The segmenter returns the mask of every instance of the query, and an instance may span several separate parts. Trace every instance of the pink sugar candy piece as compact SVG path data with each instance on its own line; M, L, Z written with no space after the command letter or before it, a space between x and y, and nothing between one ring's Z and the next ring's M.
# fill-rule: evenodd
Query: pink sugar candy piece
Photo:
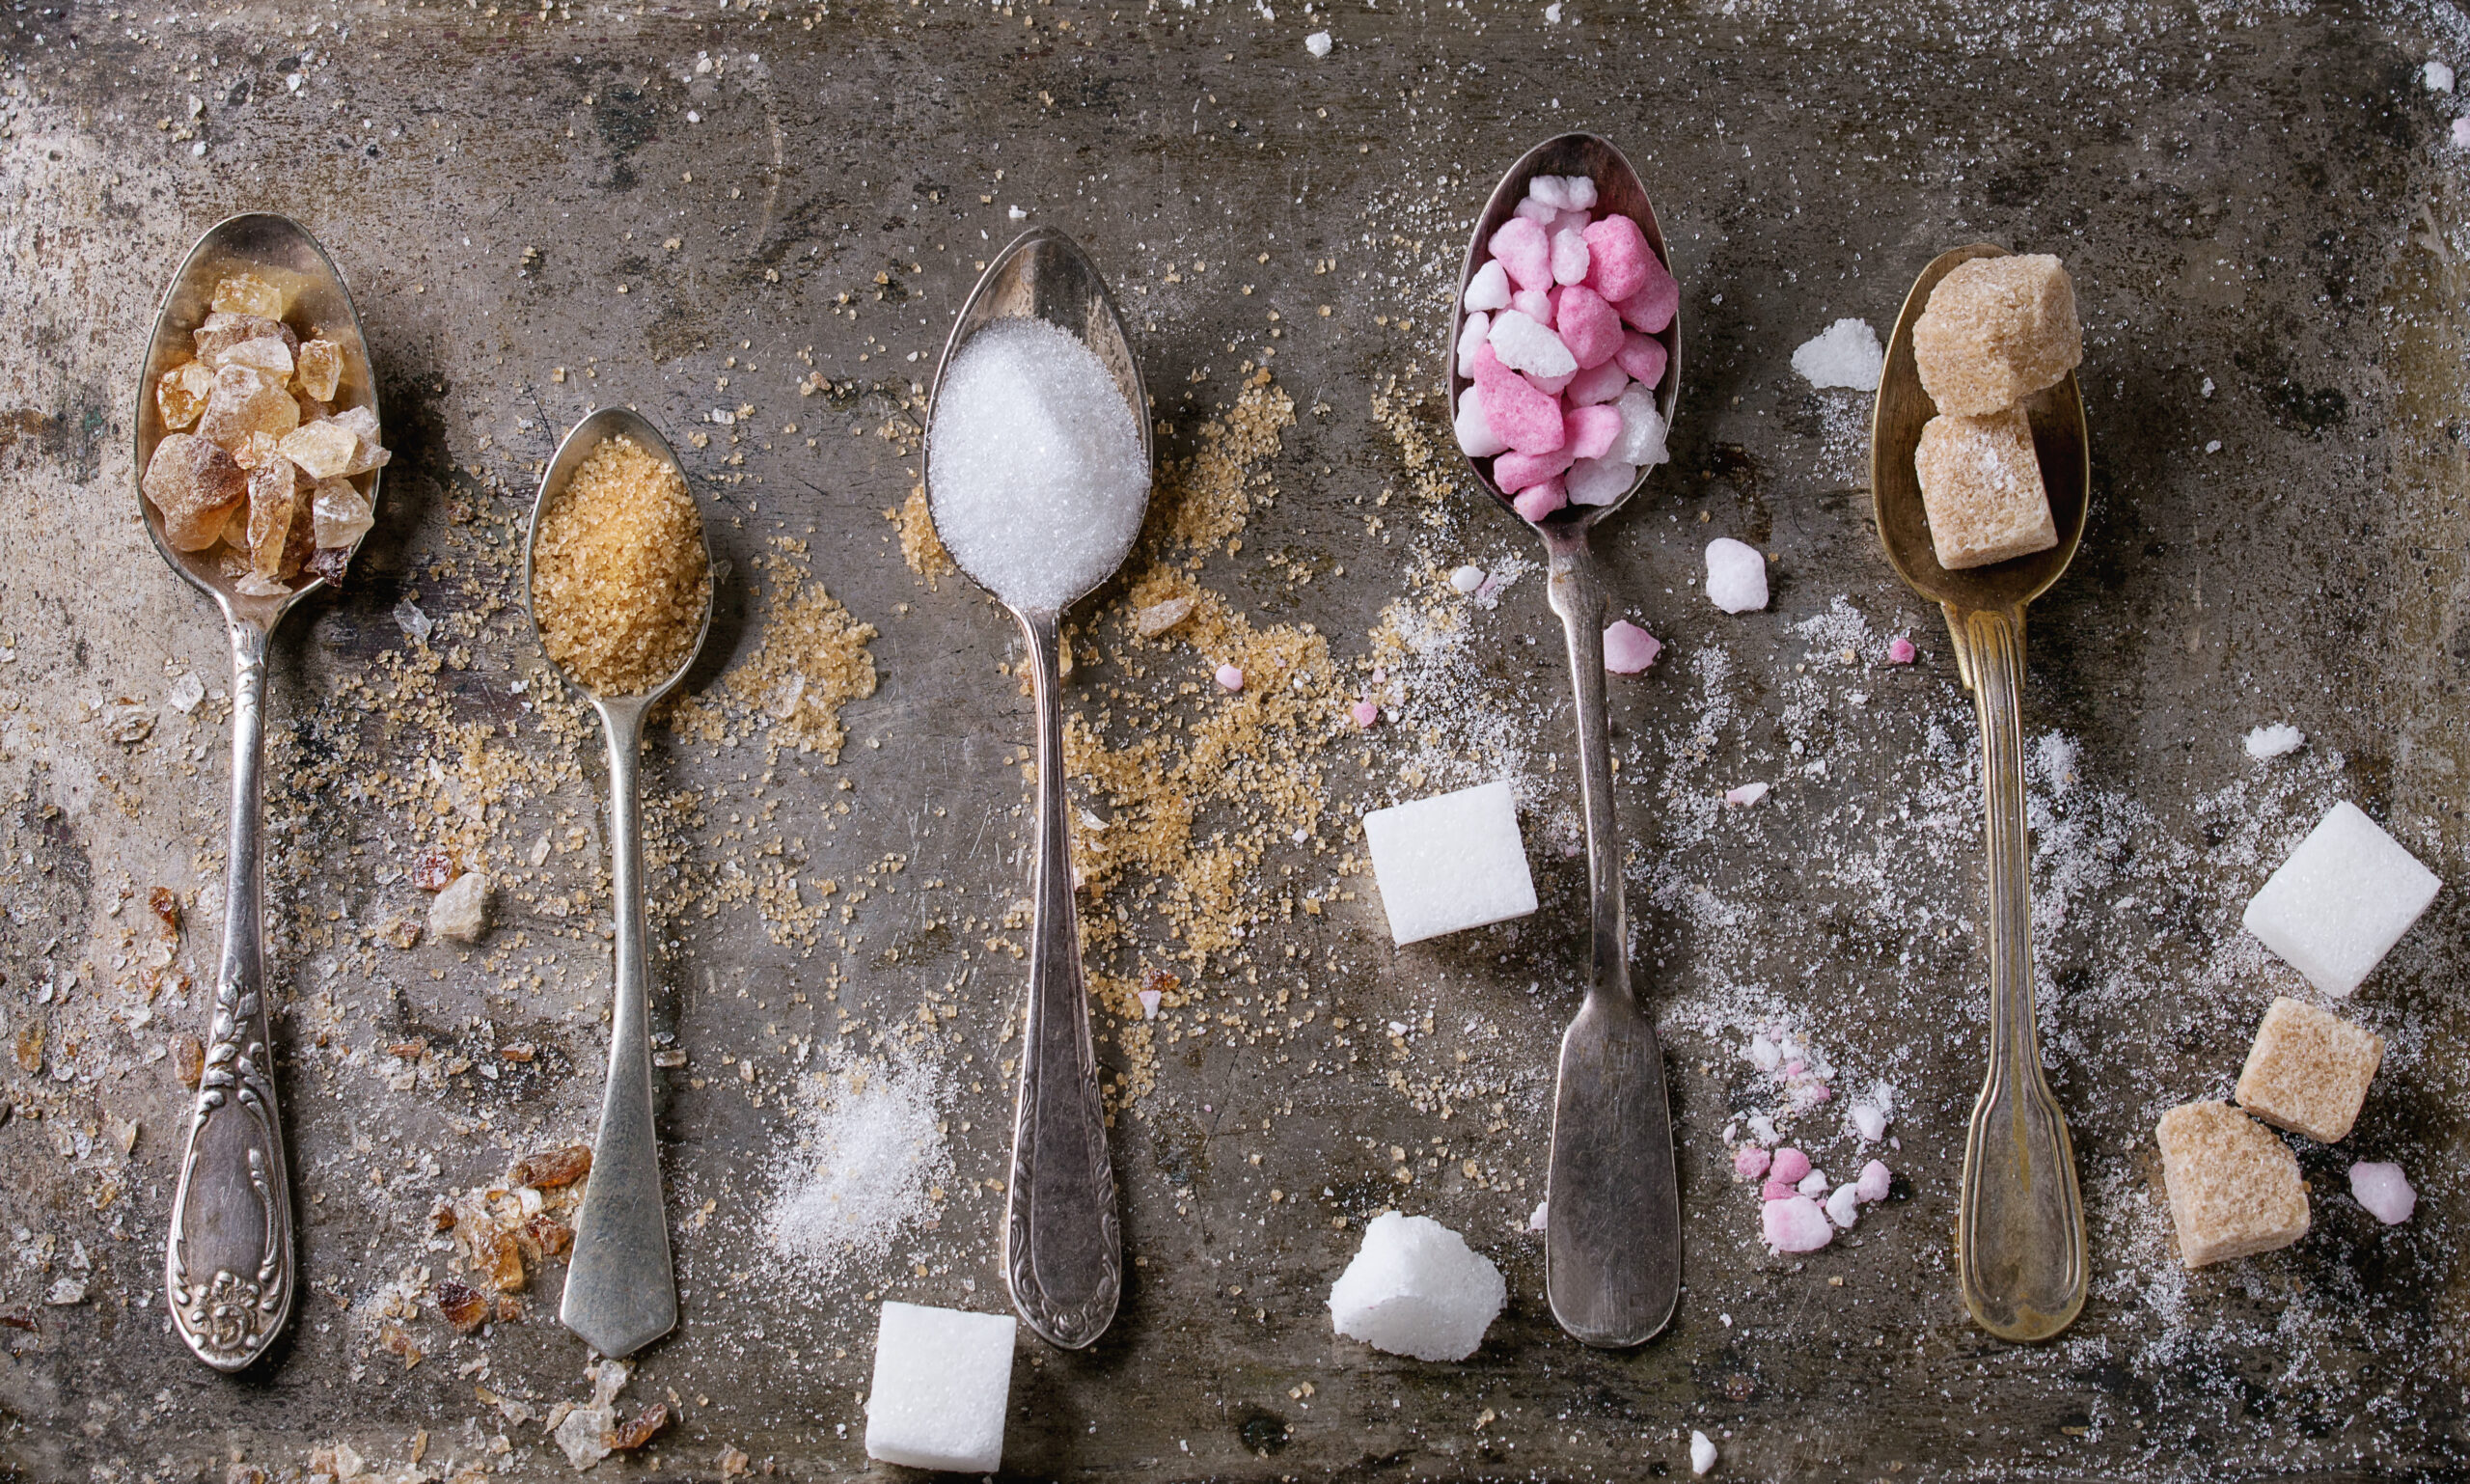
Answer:
M1471 375L1473 355L1476 349L1487 344L1491 324L1491 316L1484 312L1476 312L1466 316L1456 346L1456 360L1460 375Z
M1813 1105L1819 1105L1831 1101L1833 1094L1831 1089L1823 1083L1815 1083L1805 1089L1806 1100Z
M1794 1186L1775 1179L1770 1176L1762 1184L1761 1196L1763 1201L1773 1202L1791 1198L1798 1194Z
M1797 1194L1788 1198L1769 1202L1762 1207L1762 1230L1767 1245L1782 1253L1805 1253L1823 1249L1832 1241L1836 1228L1818 1202Z
M1514 451L1497 456L1493 463L1493 480L1505 492L1513 496L1561 475L1569 468L1574 456L1564 448L1541 453L1527 453Z
M1617 399L1630 383L1631 378L1615 360L1608 360L1597 367L1581 370L1575 375L1565 391L1566 401L1573 407L1610 403Z
M1557 225L1550 238L1551 273L1554 283L1565 286L1580 284L1586 279L1589 262L1589 248L1582 232L1563 224Z
M1806 1064L1803 1060L1796 1058L1787 1062L1784 1068L1784 1074L1788 1077L1797 1077L1802 1074L1806 1069Z
M2451 137L2454 144L2458 147L2470 147L2470 116L2454 120L2451 128Z
M1552 284L1550 244L1543 226L1523 215L1514 217L1495 233L1488 245L1492 257L1501 261L1511 280L1519 289L1547 289Z
M1572 286L1559 290L1554 310L1554 328L1581 370L1593 369L1614 361L1627 348L1627 336L1616 310L1597 293L1582 286ZM1657 370L1660 376L1661 368L1660 361Z
M1357 728L1367 729L1376 725L1379 719L1379 709L1376 703L1368 700L1359 700L1349 707L1349 716Z
M1631 297L1646 285L1649 275L1647 264L1656 259L1635 220L1616 212L1585 228L1584 237L1591 254L1586 282L1607 300L1616 302Z
M1524 489L1514 497L1513 506L1519 515L1527 521L1539 523L1548 515L1567 506L1568 498L1564 481L1554 478Z
M1142 1007L1144 1019L1155 1019L1163 998L1163 991L1151 989L1143 989L1136 992Z
M1734 1159L1734 1168L1738 1177L1745 1180L1758 1179L1766 1173L1770 1164L1770 1154L1765 1149L1754 1144L1744 1146L1736 1152Z
M1616 302L1625 319L1643 332L1658 333L1670 323L1678 308L1678 283L1660 261L1650 255L1647 261L1647 276L1641 288L1634 293Z
M1648 335L1633 331L1625 334L1614 357L1615 363L1621 366L1626 373L1651 388L1660 383L1668 361L1668 351L1661 342Z
M1787 1146L1775 1151L1772 1169L1773 1176L1789 1184L1797 1184L1807 1176L1811 1168L1811 1163L1805 1153L1795 1147Z
M1891 663L1902 664L1912 664L1917 656L1916 646L1907 638L1899 637L1890 643L1887 651L1887 658Z
M1547 328L1551 328L1554 321L1554 305L1549 289L1521 289L1512 293L1510 307L1529 316Z
M1575 232L1581 234L1592 220L1592 214L1586 210L1573 209L1563 211L1550 223L1545 224L1549 240L1563 232Z
M1561 214L1562 207L1529 194L1513 208L1516 217L1533 221L1549 230Z
M1830 1183L1823 1170L1814 1168L1795 1186L1800 1194L1816 1198L1825 1198L1830 1188Z
M2399 1224L2407 1221L2414 1212L2417 1198L2401 1167L2395 1163L2360 1162L2349 1168L2348 1176L2353 1196L2363 1208L2386 1225Z
M1478 406L1494 436L1520 453L1547 454L1560 448L1566 437L1559 401L1501 365L1489 344L1472 356L1472 375L1476 385Z
M1483 414L1478 388L1470 386L1462 393L1454 427L1461 449L1471 457L1489 457L1508 451L1508 443L1495 434Z
M1216 683L1228 692L1239 692L1243 689L1245 678L1243 671L1231 663L1222 663L1215 673Z
M1606 668L1609 673L1626 674L1641 673L1653 665L1664 646L1649 632L1625 619L1614 622L1604 631L1603 642Z
M1624 420L1616 407L1599 404L1575 408L1565 415L1566 449L1575 458L1600 458L1620 435Z
M1891 1185L1891 1172L1883 1163L1874 1159L1864 1165L1855 1183L1856 1197L1863 1203L1872 1203L1884 1199L1889 1193Z
M1554 376L1543 376L1525 372L1525 378L1535 389L1549 397L1558 398L1578 373L1575 369L1567 373Z

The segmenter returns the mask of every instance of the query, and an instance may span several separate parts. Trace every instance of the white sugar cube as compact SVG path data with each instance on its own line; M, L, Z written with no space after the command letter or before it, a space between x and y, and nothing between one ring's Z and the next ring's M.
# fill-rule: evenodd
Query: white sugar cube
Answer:
M1732 614L1764 610L1770 598L1765 561L1753 547L1731 537L1719 537L1710 542L1706 550L1706 594L1720 610Z
M2245 909L2242 925L2327 995L2346 996L2352 992L2416 921L2437 893L2439 879L2357 808L2346 801L2334 807L2259 891Z
M869 1457L913 1468L988 1474L1000 1469L1017 1320L1013 1317L886 1302L882 1306L864 1444Z
M1336 1332L1385 1351L1425 1360L1461 1360L1472 1355L1507 1298L1505 1281L1493 1262L1470 1250L1460 1235L1427 1217L1408 1217L1392 1211L1368 1223L1358 1252L1332 1287L1329 1303Z
M1498 782L1366 813L1362 822L1379 892L1395 942L1399 945L1533 914L1538 904L1520 832L1514 796L1507 781Z

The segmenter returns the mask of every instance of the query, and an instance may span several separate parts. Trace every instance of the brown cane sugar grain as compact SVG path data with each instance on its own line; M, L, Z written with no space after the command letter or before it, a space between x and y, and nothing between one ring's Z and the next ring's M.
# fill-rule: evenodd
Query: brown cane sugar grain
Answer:
M549 657L591 690L608 696L641 696L685 665L700 633L710 594L710 576L699 510L679 471L628 438L613 436L593 451L544 513L534 556L533 605Z

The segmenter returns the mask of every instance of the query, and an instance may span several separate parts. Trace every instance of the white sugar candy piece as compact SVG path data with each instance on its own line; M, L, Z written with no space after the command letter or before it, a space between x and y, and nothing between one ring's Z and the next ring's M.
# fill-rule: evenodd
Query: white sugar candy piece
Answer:
M1713 1471L1718 1460L1718 1452L1716 1446L1703 1431L1692 1430L1689 1443L1691 1471L1694 1476L1705 1476Z
M868 1457L912 1468L987 1474L1000 1469L1017 1320L1012 1316L975 1313L887 1301L882 1306L864 1444Z
M1505 1305L1506 1284L1496 1265L1468 1247L1462 1236L1427 1217L1407 1217L1392 1210L1368 1223L1359 1251L1333 1285L1329 1302L1335 1332L1386 1351L1430 1361L1465 1360L1475 1352L1488 1327Z
M1493 312L1510 307L1512 290L1505 267L1498 260L1488 260L1470 279L1464 298L1464 307L1470 312Z
M1753 547L1731 537L1720 537L1709 542L1705 555L1707 567L1706 593L1720 610L1732 614L1764 610L1770 598L1765 561Z
M1859 391L1876 391L1882 372L1883 350L1875 330L1865 320L1850 317L1837 320L1827 329L1797 348L1792 357L1793 369L1815 388L1845 388Z
M1548 379L1573 375L1578 368L1575 357L1558 336L1528 315L1514 309L1500 312L1493 320L1488 341L1503 366Z
M1477 389L1470 384L1462 395L1454 424L1456 435L1464 452L1471 457L1490 457L1509 451L1510 444L1495 432L1480 404Z
M2304 744L2306 736L2298 728L2285 724L2271 724L2255 728L2245 734L2242 746L2250 759L2264 760L2288 755Z
M1515 798L1506 780L1366 813L1362 822L1379 892L1395 942L1399 945L1533 914L1538 904L1520 832Z
M2335 806L2250 900L2242 920L2244 927L2328 995L2348 996L2419 918L2438 891L2439 880L2354 805L2345 802Z
M1332 37L1328 31L1317 31L1307 35L1304 43L1309 54L1316 58L1328 57L1332 48Z
M1667 425L1658 407L1652 390L1642 384L1633 384L1622 393L1615 404L1623 418L1623 429L1606 457L1638 468L1667 461L1666 442Z
M1467 315L1456 347L1459 375L1471 377L1474 372L1474 355L1487 343L1491 326L1490 316L1482 311Z
M2353 1195L2360 1205L2383 1224L2392 1225L2406 1222L2415 1211L2416 1195L2400 1166L2394 1163L2361 1162L2351 1166L2348 1176Z

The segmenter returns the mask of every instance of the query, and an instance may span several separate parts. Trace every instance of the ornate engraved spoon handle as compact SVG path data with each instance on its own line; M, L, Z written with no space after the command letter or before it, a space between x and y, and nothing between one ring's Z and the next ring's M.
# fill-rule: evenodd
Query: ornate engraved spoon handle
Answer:
M267 628L237 617L228 621L234 665L231 825L223 947L199 1096L185 1141L167 1247L166 1296L175 1327L196 1357L219 1370L237 1371L262 1355L288 1318L296 1287L288 1166L271 1075L269 1019L263 989L261 783Z

